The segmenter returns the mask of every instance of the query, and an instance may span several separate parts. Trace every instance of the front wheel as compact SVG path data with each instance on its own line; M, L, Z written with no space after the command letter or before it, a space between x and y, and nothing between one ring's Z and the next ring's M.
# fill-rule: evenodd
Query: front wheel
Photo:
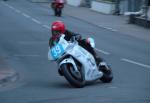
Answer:
M110 66L100 66L99 69L102 73L103 71L103 75L100 79L102 82L107 83L111 82L113 78L112 68L111 70Z
M63 64L61 67L61 69L63 73L64 76L71 85L75 87L80 88L84 87L85 83L84 76L83 78L83 73L80 67L78 65L78 71L80 72L76 72L74 69L73 65L71 64Z

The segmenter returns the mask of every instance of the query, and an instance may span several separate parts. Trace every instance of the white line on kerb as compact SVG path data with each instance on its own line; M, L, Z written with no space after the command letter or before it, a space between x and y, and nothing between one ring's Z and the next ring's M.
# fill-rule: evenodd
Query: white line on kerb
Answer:
M41 22L33 18L31 20L38 24L41 24Z
M110 53L96 48L94 49L97 50L97 51L102 53L106 55L109 55Z
M27 18L29 18L31 17L27 14L25 13L23 13L21 14Z
M150 70L150 66L145 64L141 63L131 60L124 58L121 59L121 60L126 62L138 65L142 67L149 68Z

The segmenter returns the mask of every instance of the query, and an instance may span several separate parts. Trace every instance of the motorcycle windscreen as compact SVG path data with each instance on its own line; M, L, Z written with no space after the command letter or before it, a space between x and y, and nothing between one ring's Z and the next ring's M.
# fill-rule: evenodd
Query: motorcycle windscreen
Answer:
M58 44L51 48L49 52L51 56L50 55L51 59L51 60L55 60L59 58L59 56L60 58L63 53L64 55L65 50L63 46L64 45L62 45L58 43Z

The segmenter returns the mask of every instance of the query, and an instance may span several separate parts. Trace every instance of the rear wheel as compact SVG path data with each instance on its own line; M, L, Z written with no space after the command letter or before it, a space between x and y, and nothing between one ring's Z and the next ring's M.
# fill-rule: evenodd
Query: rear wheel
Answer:
M80 88L84 86L85 85L85 81L83 75L83 73L81 67L78 66L78 71L80 72L77 72L75 71L73 66L71 65L73 64L63 64L61 67L61 69L63 73L64 76L71 85L75 87Z
M57 10L57 8L55 8L54 11L54 15L57 16L58 15Z
M54 11L55 16L61 17L62 13L62 9L60 8L55 8Z
M58 10L58 16L61 17L62 13L62 9L60 7Z

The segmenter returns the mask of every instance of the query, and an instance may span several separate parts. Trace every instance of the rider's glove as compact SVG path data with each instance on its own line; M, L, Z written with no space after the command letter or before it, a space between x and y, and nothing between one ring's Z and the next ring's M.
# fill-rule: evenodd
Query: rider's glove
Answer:
M81 35L77 34L75 37L76 40L78 41L82 39Z

